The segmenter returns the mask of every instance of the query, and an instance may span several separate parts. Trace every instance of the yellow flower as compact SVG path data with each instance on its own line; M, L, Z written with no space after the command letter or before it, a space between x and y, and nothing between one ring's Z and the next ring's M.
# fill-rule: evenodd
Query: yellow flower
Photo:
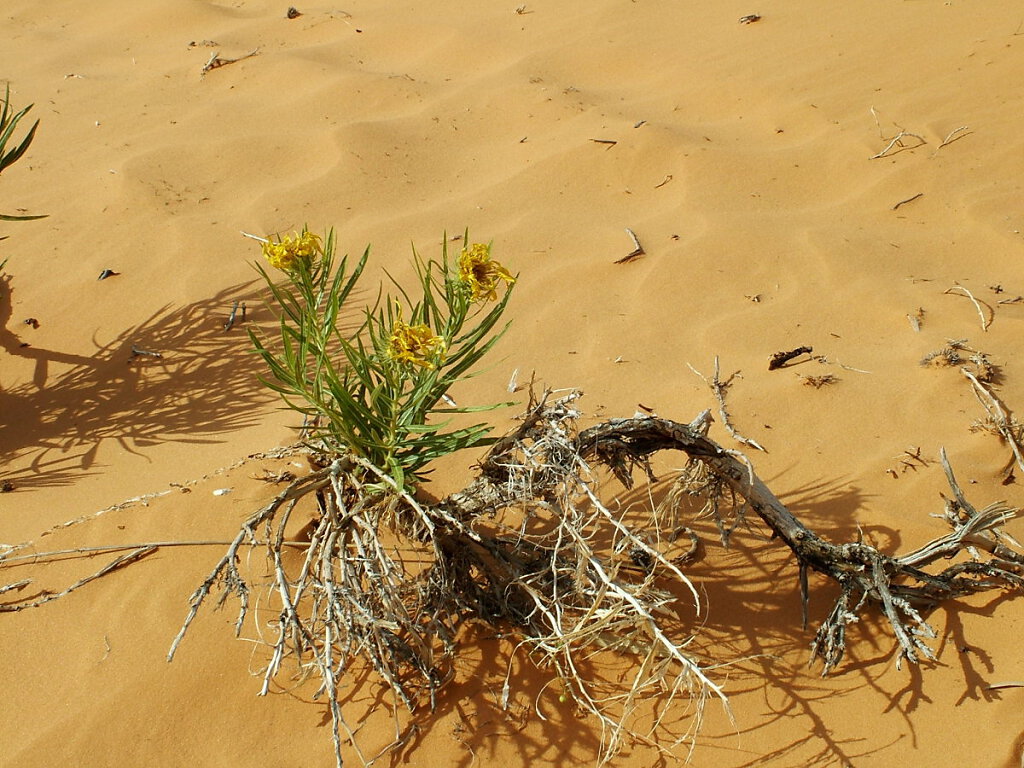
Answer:
M443 358L446 346L444 339L436 335L426 324L409 325L398 319L393 328L388 342L387 353L391 359L401 362L410 363L424 368L435 369L438 361Z
M295 238L287 236L276 243L269 240L264 242L262 248L264 256L273 267L285 271L294 271L302 264L309 268L317 255L322 255L323 251L319 236L304 230L301 235L295 234Z
M490 246L482 243L475 243L468 249L462 249L459 261L459 279L472 288L472 301L493 300L497 299L496 288L500 280L510 285L515 284L515 279L504 266L490 258Z

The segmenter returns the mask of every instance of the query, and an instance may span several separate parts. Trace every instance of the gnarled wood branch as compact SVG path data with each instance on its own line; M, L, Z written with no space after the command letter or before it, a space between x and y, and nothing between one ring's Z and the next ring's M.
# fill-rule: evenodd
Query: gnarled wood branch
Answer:
M812 647L812 656L822 660L826 674L842 660L845 650L845 627L858 620L860 610L871 603L880 609L892 627L901 650L896 664L904 657L916 663L919 653L931 658L933 654L921 637L935 638L935 632L922 616L922 612L942 601L992 589L1024 587L1024 557L1003 541L998 527L1020 512L998 503L977 511L965 498L943 450L942 461L954 498L946 502L945 518L954 531L905 556L888 555L862 542L833 544L805 526L736 455L689 426L659 417L608 420L579 434L579 455L604 463L628 483L630 464L647 461L654 452L676 449L705 464L713 474L725 480L736 493L741 496L797 558L802 596L807 601L806 569L814 570L836 581L842 590L835 607L818 631ZM971 561L956 563L935 574L922 570L927 566L963 553L970 555ZM991 555L982 559L979 549Z
M563 397L533 399L518 428L496 442L480 464L477 478L463 490L433 504L422 503L400 487L387 473L357 456L340 456L291 485L246 520L224 555L191 598L187 617L169 652L171 658L203 603L218 590L218 605L234 595L240 604L236 629L243 627L252 590L238 555L243 544L265 544L272 569L267 603L277 614L261 694L289 662L319 678L332 715L332 734L339 767L345 741L367 765L339 704L341 681L371 668L393 694L397 745L405 744L416 725L400 712L434 708L453 675L460 650L460 626L468 619L486 622L513 636L539 665L552 671L561 695L598 719L602 734L601 763L618 753L626 733L659 747L655 740L631 729L631 715L646 696L657 694L664 709L678 698L696 702L695 730L704 700L726 694L687 649L693 626L678 609L691 601L700 614L699 593L683 569L696 546L691 532L657 509L641 520L607 508L597 489L597 468L604 466L628 487L637 468L652 479L651 458L661 451L681 451L689 457L686 491L742 500L797 557L796 577L806 621L810 570L835 581L841 593L812 643L812 659L821 659L825 674L839 664L846 650L845 629L867 610L879 610L893 630L900 660L933 656L926 641L936 635L924 616L938 603L985 590L1024 587L1024 557L999 527L1019 511L998 503L979 510L967 500L943 451L942 460L951 492L942 515L952 531L907 554L889 554L861 541L834 544L806 526L769 490L742 454L723 448L707 436L707 412L688 424L653 416L609 420L579 432L576 392ZM592 660L609 648L632 656L638 663L622 688L609 689ZM285 537L293 516L305 522L302 542ZM675 553L676 537L688 531L690 551ZM506 679L501 698L506 707L513 681Z

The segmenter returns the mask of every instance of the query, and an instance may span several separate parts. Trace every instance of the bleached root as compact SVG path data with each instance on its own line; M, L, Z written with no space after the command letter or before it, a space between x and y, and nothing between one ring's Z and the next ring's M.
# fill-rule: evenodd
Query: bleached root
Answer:
M642 525L602 503L593 468L604 466L629 487L637 467L651 477L650 457L661 451L683 451L688 457L687 492L703 494L723 534L732 530L717 502L739 514L751 509L796 556L798 584L806 613L809 570L837 581L842 593L812 643L812 658L821 658L826 674L844 658L846 627L870 609L878 609L892 628L901 657L913 661L933 655L925 640L935 636L924 615L941 601L989 589L1024 586L1024 560L998 528L1018 511L998 505L978 511L967 502L942 454L953 495L944 514L953 532L905 556L888 555L862 542L831 544L803 525L757 477L749 461L706 437L707 418L684 424L656 417L617 418L577 432L576 392L560 398L532 400L518 428L496 442L480 464L478 477L464 490L429 506L400 490L385 472L356 457L342 457L290 486L246 522L220 562L192 596L189 614L171 650L171 656L212 589L221 588L218 605L232 594L240 600L239 630L245 618L251 589L239 568L239 546L259 540L266 543L278 616L262 687L265 694L290 659L300 675L315 673L330 707L338 766L346 741L365 765L376 760L361 754L339 704L343 682L370 667L393 694L396 731L390 750L408 742L414 712L433 709L453 676L461 625L470 618L499 628L560 682L563 695L596 718L603 734L599 762L614 758L628 737L659 746L654 731L638 732L633 715L644 701L657 694L662 712L692 707L691 737L709 697L726 702L726 694L687 649L693 627L679 618L702 613L697 591L682 569L688 556L670 556L667 544L685 529L671 510L652 510ZM636 661L631 677L612 686L595 673L594 657L611 650ZM284 537L291 515L305 498L309 537L304 553ZM962 553L967 556L933 574L926 567ZM513 681L507 677L500 702L507 707Z
M267 592L273 616L260 693L285 680L315 676L332 715L332 735L338 766L346 749L366 765L410 742L421 713L434 710L454 676L465 621L491 624L553 677L563 697L594 717L603 735L598 760L606 763L630 740L668 752L694 736L709 698L726 702L726 694L687 647L703 607L685 569L699 543L682 518L682 499L695 496L718 526L723 542L753 512L796 557L796 581L807 624L808 574L813 570L838 584L840 595L811 642L811 660L821 659L825 674L839 666L846 651L846 629L869 611L878 611L889 625L896 641L897 663L933 657L928 612L942 602L985 591L1024 588L1024 554L1002 526L1020 511L998 503L978 510L966 498L943 451L941 458L951 492L942 514L950 532L907 554L888 554L859 540L835 545L808 528L761 482L747 458L708 439L706 412L687 424L652 416L613 419L578 432L577 392L532 400L517 429L496 442L480 464L477 478L465 489L433 504L424 504L398 487L389 474L357 457L341 456L293 483L246 520L215 567L191 596L188 615L169 652L171 659L203 604L214 594L217 607L233 596L239 603L236 631L243 631L253 591ZM163 547L213 545L200 541L139 543L25 555L11 545L0 550L0 568L79 553L124 552L99 571L58 592L29 594L31 578L0 585L0 611L20 611L58 599ZM364 755L342 712L347 690L369 673L375 674L394 698L395 738L379 755ZM652 480L651 457L663 451L680 451L689 458L666 499L643 515L606 506L597 485L597 470L604 468L630 488L637 470ZM271 583L252 586L240 553L265 548ZM690 713L689 730L675 740L658 728L669 713ZM624 678L607 679L609 651L634 662ZM658 716L642 730L637 716L656 695ZM507 709L514 684L509 674L499 702ZM677 553L683 533L691 543L687 552Z

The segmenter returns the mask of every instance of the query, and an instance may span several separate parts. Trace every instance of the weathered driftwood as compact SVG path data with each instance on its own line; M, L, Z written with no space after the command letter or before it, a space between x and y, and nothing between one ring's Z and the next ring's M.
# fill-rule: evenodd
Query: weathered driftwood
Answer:
M696 728L705 698L726 696L686 649L691 630L679 625L678 612L668 610L688 594L699 614L697 592L683 571L689 553L672 555L672 540L685 529L659 509L639 523L605 507L597 492L593 467L605 466L629 487L637 467L652 475L648 459L662 451L682 451L704 474L691 490L734 497L753 510L795 555L806 624L809 570L837 582L841 594L811 646L827 673L843 659L846 627L867 610L879 609L893 628L901 660L933 655L923 639L936 636L923 615L940 601L990 589L1024 586L1024 558L1000 535L998 527L1018 511L998 504L977 511L966 499L942 454L953 497L946 502L945 518L952 532L907 555L889 555L863 542L831 543L806 527L762 482L742 455L725 449L707 437L707 413L687 424L650 416L611 420L577 432L576 392L560 399L534 401L514 432L496 441L480 464L478 478L464 490L433 504L422 503L397 487L387 474L357 457L340 457L290 486L248 519L220 562L192 596L189 614L170 651L171 657L200 607L216 587L240 599L238 626L241 630L251 589L239 567L239 549L245 542L266 541L278 616L262 690L266 692L287 658L318 675L332 713L334 743L339 766L343 740L367 763L339 707L341 682L368 663L394 695L396 717L395 748L410 736L397 712L435 706L438 694L453 677L461 624L468 619L483 620L509 633L560 681L562 694L599 719L603 736L601 760L617 754L625 733L655 743L630 729L630 716L643 695L658 694L667 706L679 695L697 702ZM636 656L636 672L612 692L588 673L591 657L608 648ZM284 532L301 499L316 499L304 554L289 548ZM931 574L927 567L960 555L958 560ZM507 706L512 681L506 679L500 703Z

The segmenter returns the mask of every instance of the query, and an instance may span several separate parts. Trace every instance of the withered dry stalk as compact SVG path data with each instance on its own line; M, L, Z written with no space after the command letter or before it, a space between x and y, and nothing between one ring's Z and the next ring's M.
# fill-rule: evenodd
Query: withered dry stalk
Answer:
M956 285L945 291L944 294L953 295L963 295L970 299L978 313L983 331L987 331L994 319L994 312L991 306L984 302L979 301L970 290L960 285ZM988 315L987 317L981 306L984 305L988 310Z
M234 58L221 57L218 52L214 52L203 66L200 72L200 76L202 77L212 70L234 63L241 61L259 54L259 48L257 48L241 56Z
M1003 472L1008 479L1012 479L1014 463L1023 474L1024 472L1024 427L991 390L990 386L986 386L985 380L965 367L960 370L971 383L976 396L986 411L987 419L977 427L983 429L987 426L1003 439L1011 451L1011 457Z
M148 544L133 549L133 551L118 557L94 573L77 581L59 592L44 591L35 596L6 603L0 603L0 613L13 612L40 606L46 603L63 597L93 581L98 579L122 567L135 562L157 551L158 545ZM10 591L19 590L29 586L34 582L30 578L15 583L6 585L0 585L0 594ZM0 555L0 566L21 558L17 557L9 557L6 551ZM77 553L82 550L70 550Z
M720 369L719 358L716 354L714 361L714 373L710 379L688 363L688 367L708 385L716 399L719 407L719 415L722 425L737 442L763 452L768 451L757 442L740 434L731 422L731 418L726 406L726 392L736 378L740 376L740 371L736 371L722 382L720 375Z
M301 674L316 673L332 713L334 745L339 766L345 740L368 765L339 706L339 685L369 665L395 697L395 746L405 743L412 727L399 713L434 707L443 688L453 678L461 625L469 618L499 627L560 680L564 694L599 721L602 730L601 763L617 754L627 734L655 744L653 736L632 731L630 715L644 698L657 695L665 712L675 700L696 702L691 732L699 726L703 703L712 695L726 702L724 692L685 649L693 627L681 626L679 605L692 600L699 614L697 591L679 567L685 559L669 556L669 542L681 529L675 509L652 509L641 523L604 505L596 489L595 468L603 466L629 487L637 467L653 477L649 460L660 451L681 451L688 457L691 482L717 498L731 495L740 509L752 509L795 556L806 625L809 570L837 582L841 594L812 643L812 658L822 659L825 674L844 658L846 628L867 610L878 608L895 632L899 660L933 656L924 639L936 636L924 617L938 602L990 589L1024 586L1024 556L1009 547L997 528L1018 512L999 503L978 511L964 497L943 452L942 460L952 492L943 515L953 531L904 556L890 555L860 541L835 545L809 529L767 488L740 454L722 448L706 436L707 417L685 424L653 416L613 419L578 432L577 392L561 398L533 400L518 429L497 441L480 464L478 477L465 490L429 505L399 490L385 473L357 458L343 457L295 482L247 520L227 552L192 597L189 614L172 647L171 657L206 597L219 588L218 605L234 594L240 601L237 629L243 626L251 589L239 567L239 547L263 537L272 567L277 619L262 690L266 692L288 658ZM630 679L611 689L594 674L594 656L612 649L637 660ZM305 552L286 547L285 529L302 500L317 500ZM500 703L507 705L513 681L506 678ZM959 556L935 574L924 569Z

